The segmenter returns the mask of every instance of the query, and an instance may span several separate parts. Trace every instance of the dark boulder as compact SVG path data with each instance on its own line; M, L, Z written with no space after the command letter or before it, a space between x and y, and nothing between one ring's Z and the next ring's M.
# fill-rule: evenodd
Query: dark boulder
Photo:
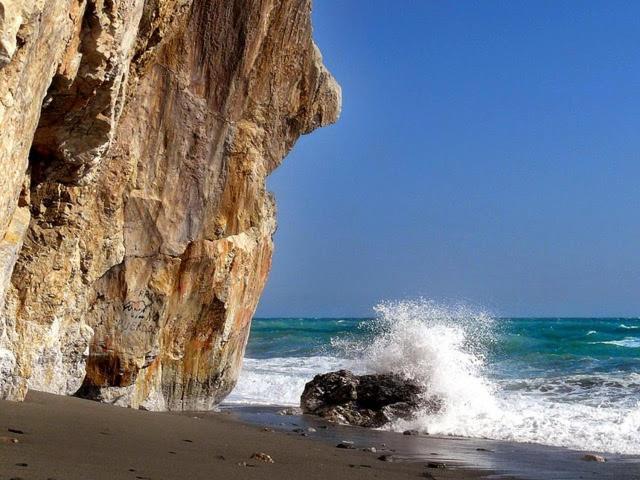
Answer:
M304 413L318 415L332 422L374 428L380 427L397 418L411 419L416 411L427 409L434 412L441 408L441 404L437 399L428 398L422 386L397 374L390 373L358 376L347 370L342 370L314 376L313 380L307 383L301 397L301 408Z

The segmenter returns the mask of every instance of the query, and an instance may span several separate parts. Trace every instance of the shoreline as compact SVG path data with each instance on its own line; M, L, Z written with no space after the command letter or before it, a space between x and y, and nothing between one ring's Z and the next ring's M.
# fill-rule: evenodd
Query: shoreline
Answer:
M23 403L0 401L0 438L17 438L19 443L0 441L0 479L125 479L148 480L234 478L245 479L323 479L330 478L367 479L371 478L400 479L414 478L461 479L491 478L532 479L631 479L640 477L640 457L610 456L607 463L586 462L579 457L585 453L552 447L485 440L402 435L398 433L332 425L314 417L277 415L275 408L223 406L219 412L162 413L128 409L81 399L31 391ZM273 464L250 458L252 454L261 452L271 455ZM354 442L354 449L338 449L335 445L344 440ZM448 468L427 468L428 462L445 463ZM389 455L391 461L379 461L380 455ZM361 450L374 446L376 453ZM12 433L7 429L18 430L25 433Z
M444 463L454 471L465 473L487 478L543 480L557 479L568 480L578 479L587 480L640 480L640 455L617 454L597 451L585 451L541 444L468 437L425 435L409 435L387 430L375 430L359 427L334 425L314 416L304 415L283 416L278 414L280 407L227 405L222 404L223 409L230 409L240 420L257 425L267 425L291 434L300 429L304 430L309 427L317 428L316 437L330 444L345 440L353 441L358 448L386 444L387 451L382 450L377 454L386 454L399 462ZM603 456L607 461L603 463L583 460L586 454ZM443 478L438 470L429 470L434 477Z

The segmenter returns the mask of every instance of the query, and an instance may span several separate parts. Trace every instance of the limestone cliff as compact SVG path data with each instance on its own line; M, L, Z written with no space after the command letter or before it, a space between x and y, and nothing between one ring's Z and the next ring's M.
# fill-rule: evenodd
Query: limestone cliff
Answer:
M74 394L127 406L152 409L208 409L230 391L238 375L252 317L270 267L275 219L274 201L265 189L265 177L278 166L299 136L336 120L340 109L340 91L311 39L310 0L0 0L0 398L22 399L28 388L63 394Z

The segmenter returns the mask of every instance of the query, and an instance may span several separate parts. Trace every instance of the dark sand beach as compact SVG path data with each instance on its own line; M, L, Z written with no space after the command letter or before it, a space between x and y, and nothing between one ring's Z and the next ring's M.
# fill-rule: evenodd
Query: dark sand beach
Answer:
M377 459L380 454L347 449L339 449L327 442L276 431L264 431L263 427L243 423L226 413L199 415L157 413L121 408L80 399L46 394L31 391L24 403L0 401L0 426L3 437L17 438L19 443L0 443L0 479L112 480L117 479L148 480L193 479L332 479L341 478L358 479L379 478L390 479L425 478L424 472L428 471L423 462L384 462ZM438 470L434 477L443 479L480 478L478 471ZM253 454L263 452L273 457L274 463L270 464L250 458ZM8 429L25 432L14 433Z
M419 437L356 428L329 426L312 418L299 416L282 416L261 409L237 409L211 413L171 414L126 409L75 398L30 392L25 403L0 402L0 424L3 440L0 444L0 479L67 479L132 479L145 480L235 478L278 479L375 478L394 479L417 478L454 479L494 478L592 478L631 479L640 478L640 464L631 457L614 458L603 464L582 461L580 452L537 446L463 439ZM253 453L265 452L275 460L273 464L250 458ZM342 440L354 441L354 449L338 449L335 444ZM434 468L433 462L446 464L448 468ZM376 452L361 451L370 446L376 447ZM378 460L381 455L387 455L391 461ZM303 429L306 436L293 430ZM19 443L12 443L9 438L16 438Z

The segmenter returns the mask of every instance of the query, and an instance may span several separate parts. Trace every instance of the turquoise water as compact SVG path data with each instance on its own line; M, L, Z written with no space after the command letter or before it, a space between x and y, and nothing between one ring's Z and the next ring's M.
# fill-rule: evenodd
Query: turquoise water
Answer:
M427 301L390 303L380 307L376 318L325 318L255 319L246 353L245 368L229 402L256 404L297 404L305 382L316 374L340 368L349 368L357 372L399 371L423 383L425 387L445 400L446 410L437 415L420 415L411 422L397 422L391 429L417 428L432 434L448 434L550 444L575 448L623 453L640 453L640 318L494 318L481 312L441 307Z

